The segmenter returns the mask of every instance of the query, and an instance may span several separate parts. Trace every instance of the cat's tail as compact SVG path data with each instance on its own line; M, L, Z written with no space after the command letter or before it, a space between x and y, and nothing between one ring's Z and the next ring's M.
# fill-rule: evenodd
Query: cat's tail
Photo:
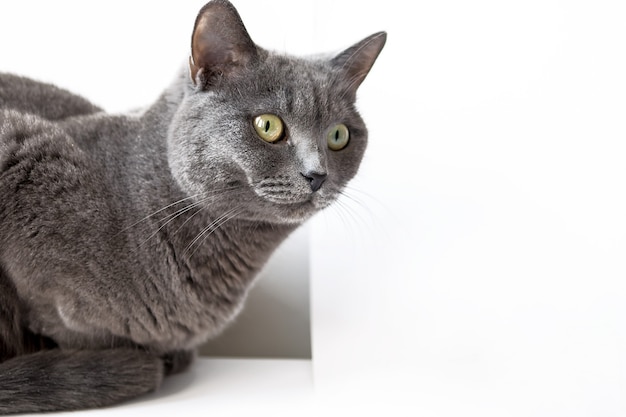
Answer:
M23 413L58 411L66 411L109 406L154 390L160 385L165 372L163 359L140 349L125 349L120 348L98 351L74 351L55 349L15 357L0 364L0 415Z

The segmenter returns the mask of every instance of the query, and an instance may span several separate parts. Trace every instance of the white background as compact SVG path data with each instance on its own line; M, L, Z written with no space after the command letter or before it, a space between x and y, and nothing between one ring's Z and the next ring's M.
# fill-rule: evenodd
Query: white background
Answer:
M314 356L318 386L333 389L332 381L339 379L356 400L365 392L382 394L381 404L405 403L419 415L568 416L626 416L626 263L624 259L626 244L626 123L626 12L623 2L559 2L555 1L487 2L414 2L412 11L395 1L358 8L369 28L383 26L389 30L388 48L361 92L361 104L371 128L371 147L357 187L373 197L355 193L372 210L356 209L372 225L364 232L327 235L337 227L313 227L313 277ZM334 15L345 16L355 7L343 2L331 2Z
M338 50L377 30L389 31L388 45L360 91L359 106L370 128L370 146L359 178L351 185L351 199L312 221L311 260L313 370L318 398L332 410L379 409L395 415L446 416L626 416L626 198L624 185L626 178L626 6L621 1L487 1L387 2L242 0L235 2L254 40L266 47L298 53ZM65 2L0 2L0 68L30 73L74 90L115 111L142 105L156 97L186 56L191 22L202 2Z

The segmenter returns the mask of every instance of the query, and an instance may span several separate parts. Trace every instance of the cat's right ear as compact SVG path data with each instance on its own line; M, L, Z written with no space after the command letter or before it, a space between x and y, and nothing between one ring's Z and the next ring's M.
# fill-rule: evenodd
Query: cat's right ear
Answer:
M219 78L232 76L258 59L258 52L234 6L228 0L212 0L203 7L197 16L192 37L191 54L189 61L191 78L194 84L203 89L210 88Z

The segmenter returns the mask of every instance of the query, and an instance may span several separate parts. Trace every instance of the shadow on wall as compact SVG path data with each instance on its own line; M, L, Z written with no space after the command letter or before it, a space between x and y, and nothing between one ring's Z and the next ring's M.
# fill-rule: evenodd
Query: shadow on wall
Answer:
M243 310L234 323L215 339L209 341L198 352L203 356L288 358L311 359L310 297L309 290L309 227L305 225L294 232L277 250L261 273L250 292Z

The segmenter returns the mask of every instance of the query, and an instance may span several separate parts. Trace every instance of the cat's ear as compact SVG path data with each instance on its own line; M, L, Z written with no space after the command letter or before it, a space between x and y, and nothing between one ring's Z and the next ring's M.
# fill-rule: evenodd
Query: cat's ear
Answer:
M255 61L258 57L258 52L245 27L238 13L232 4L226 0L213 0L205 5L200 11L196 19L192 39L192 52L190 58L190 75L193 82L202 88L208 88L217 77L232 75Z
M341 75L343 82L347 83L347 90L355 97L356 91L366 77L384 46L386 41L386 32L378 32L366 38L349 48L339 54L331 60L332 64Z

